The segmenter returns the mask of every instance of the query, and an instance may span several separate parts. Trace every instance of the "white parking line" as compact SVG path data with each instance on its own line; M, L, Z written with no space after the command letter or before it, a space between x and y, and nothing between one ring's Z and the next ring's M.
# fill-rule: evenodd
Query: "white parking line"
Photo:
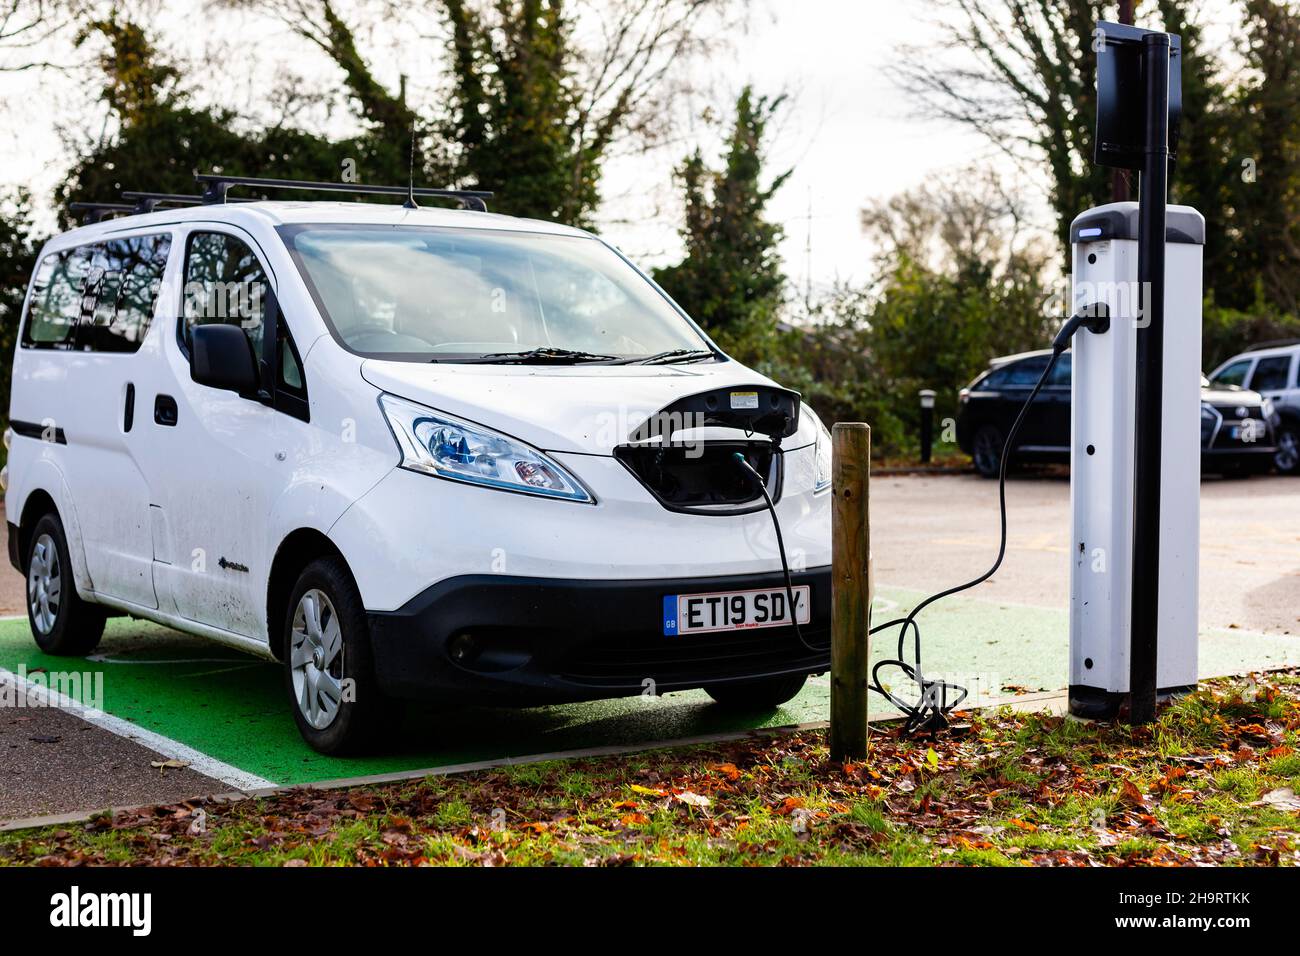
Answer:
M104 712L91 709L59 692L20 676L4 668L0 668L0 680L12 681L15 687L25 692L27 698L43 706L53 706L77 716L115 735L135 742L168 758L184 762L194 771L222 782L240 791L250 791L279 786L274 782L244 771L179 742Z

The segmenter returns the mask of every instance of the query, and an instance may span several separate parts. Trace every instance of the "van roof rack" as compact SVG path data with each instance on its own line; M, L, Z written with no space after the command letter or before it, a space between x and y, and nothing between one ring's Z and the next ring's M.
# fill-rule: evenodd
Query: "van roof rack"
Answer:
M116 213L132 213L136 211L136 207L131 203L108 202L86 202L79 201L68 204L69 211L84 212L83 224L88 225L100 222Z
M477 190L453 190L350 183L285 180L215 174L196 174L195 179L204 187L203 204L219 204L227 201L227 192L231 187L242 186L271 189L344 192L348 194L406 196L409 205L413 205L413 198L417 196L456 199L464 210L487 211L485 200L493 196L493 192Z
M122 198L128 202L87 202L79 201L70 203L68 208L72 211L84 212L83 224L87 225L101 222L115 214L137 215L153 212L161 206L169 206L200 205L203 200L201 195L193 195L131 191L123 191ZM255 201L250 199L230 199L229 201L238 203Z
M134 202L134 213L146 213L154 211L159 205L198 205L203 203L203 196L198 194L184 194L132 191L123 191L122 198ZM247 199L232 199L231 202L250 202L255 200Z

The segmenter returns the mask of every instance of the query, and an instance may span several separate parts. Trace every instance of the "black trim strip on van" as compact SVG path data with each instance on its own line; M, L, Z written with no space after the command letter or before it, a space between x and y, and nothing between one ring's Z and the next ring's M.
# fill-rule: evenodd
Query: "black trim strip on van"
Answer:
M46 441L51 440L46 437L47 427L41 423L16 420L10 420L10 426L16 435ZM63 428L56 426L53 431L53 443L67 445L66 437Z

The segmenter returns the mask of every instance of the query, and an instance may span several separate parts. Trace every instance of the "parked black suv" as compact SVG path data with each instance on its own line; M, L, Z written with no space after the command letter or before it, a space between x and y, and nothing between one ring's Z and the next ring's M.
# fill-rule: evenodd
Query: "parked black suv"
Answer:
M992 478L998 476L1006 434L1051 357L1050 349L995 358L989 368L959 393L959 410L956 424L958 444L971 457L979 474ZM1278 417L1270 402L1257 393L1238 387L1212 386L1202 378L1201 438L1202 442L1201 470L1233 475L1268 470L1275 450L1273 429ZM1072 357L1069 351L1062 354L1026 417L1018 436L1017 461L1069 462Z

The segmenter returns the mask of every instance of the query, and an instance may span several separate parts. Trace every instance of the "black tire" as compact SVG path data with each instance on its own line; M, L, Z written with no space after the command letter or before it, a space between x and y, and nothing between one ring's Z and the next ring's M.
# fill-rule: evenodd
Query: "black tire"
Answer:
M1280 475L1300 475L1300 423L1285 421L1276 429L1275 440L1278 449L1274 456L1274 465Z
M997 427L992 425L984 425L977 430L972 440L972 457L976 470L982 477L992 479L999 477L1003 450L1005 443L1005 437Z
M292 590L282 625L284 640L284 683L293 715L303 739L316 751L329 755L357 754L373 750L387 721L393 716L394 706L380 691L374 674L367 619L358 590L344 561L336 555L314 559L300 574ZM321 638L316 641L306 620L312 606L318 608L316 632ZM330 621L337 625L339 635L336 646L331 636ZM309 605L302 599L311 592L315 592ZM332 715L329 701L335 700Z
M729 709L744 710L770 710L793 699L803 689L808 675L792 674L708 686L704 689L716 703Z
M27 581L26 602L29 624L36 644L45 653L57 656L84 656L94 650L102 638L107 614L101 607L82 600L77 594L64 530L57 514L49 513L38 519L29 536L25 564Z

